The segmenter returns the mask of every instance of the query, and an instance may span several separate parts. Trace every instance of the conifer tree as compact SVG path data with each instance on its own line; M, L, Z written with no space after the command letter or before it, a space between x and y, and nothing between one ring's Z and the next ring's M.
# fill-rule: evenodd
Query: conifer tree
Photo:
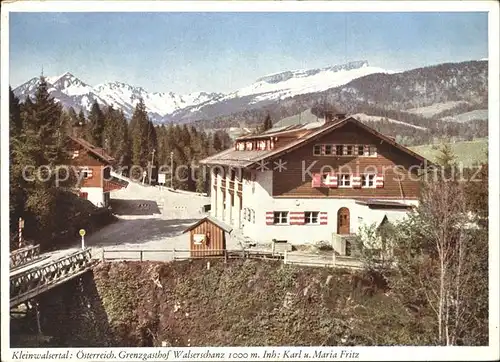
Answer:
M145 106L143 101L141 98L138 104L137 104L132 117L130 125L130 134L132 153L132 162L133 166L137 166L146 167L147 165L149 149L148 140L148 130L149 122ZM139 177L142 175L132 175L135 177Z
M88 117L88 141L94 145L98 147L103 147L103 138L104 128L105 124L104 115L100 108L99 104L95 101L92 106L91 110Z

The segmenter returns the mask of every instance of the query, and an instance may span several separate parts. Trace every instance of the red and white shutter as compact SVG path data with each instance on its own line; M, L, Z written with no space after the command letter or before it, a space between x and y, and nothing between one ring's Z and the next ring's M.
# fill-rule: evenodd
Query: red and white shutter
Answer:
M378 174L375 179L376 183L376 188L383 188L384 186L384 178L383 174Z
M305 223L305 216L304 212L291 212L289 213L290 217L290 225L304 225Z
M273 225L274 223L274 212L270 211L272 212L266 212L266 225Z
M321 178L321 174L317 173L312 175L312 181L311 185L314 189L316 187L320 187L322 186L321 183L322 182Z
M321 212L320 211L319 216L320 225L327 225L328 223L328 213L326 212Z
M321 145L321 149L320 153L321 155L325 155L325 145L323 144Z
M332 155L336 155L336 146L337 145L333 144L331 145L332 149L331 153L332 151Z
M338 186L338 176L335 174L329 174L327 178L327 185L332 188L337 188Z
M362 184L361 183L361 176L359 175L353 175L352 178L352 187L355 188L361 188Z

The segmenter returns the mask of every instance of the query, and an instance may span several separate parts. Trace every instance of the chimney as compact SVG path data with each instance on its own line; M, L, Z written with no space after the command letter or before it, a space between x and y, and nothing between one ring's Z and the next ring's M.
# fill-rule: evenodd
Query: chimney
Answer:
M336 122L341 120L345 118L347 114L345 113L340 113L326 112L325 115L325 122Z
M81 122L78 122L74 124L72 128L72 136L77 138L81 138L83 133L83 126Z

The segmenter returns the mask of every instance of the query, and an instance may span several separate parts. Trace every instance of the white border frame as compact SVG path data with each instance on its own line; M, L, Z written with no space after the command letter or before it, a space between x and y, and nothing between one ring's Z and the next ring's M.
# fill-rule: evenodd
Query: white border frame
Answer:
M499 9L496 1L407 1L337 1L333 2L309 1L275 1L271 2L251 1L246 2L206 1L197 2L191 1L127 1L127 6L123 8L122 3L109 1L19 1L2 4L1 23L1 55L1 97L2 101L1 114L1 187L1 230L2 240L9 240L8 202L9 194L8 167L9 163L8 94L9 64L9 12L82 12L86 11L103 12L118 11L122 12L159 11L182 12L226 12L230 11L245 12L265 11L270 12L346 12L412 12L477 11L488 12L489 42L489 119L493 121L489 123L489 202L489 293L490 325L490 347L355 347L350 349L360 353L360 359L383 360L469 360L498 359L500 355L498 343L499 337L499 231L499 159L500 155L499 144L499 56L498 52L499 38ZM2 360L13 360L9 345L9 319L4 317L9 315L9 304L7 298L1 298ZM6 278L9 273L7 260L9 252L8 244L4 242L1 246L1 257L5 259L1 264L2 278ZM222 348L222 350L235 351L263 350L266 348L239 348ZM8 282L1 282L2 296L8 296ZM98 352L100 349L85 349L90 352ZM157 351L157 349L144 349L144 351ZM289 350L299 350L290 346ZM284 349L279 346L276 350ZM108 350L119 351L113 348Z

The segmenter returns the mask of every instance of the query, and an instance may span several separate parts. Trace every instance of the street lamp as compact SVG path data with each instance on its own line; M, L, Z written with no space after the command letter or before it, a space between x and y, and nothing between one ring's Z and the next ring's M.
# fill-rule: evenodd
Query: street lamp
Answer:
M155 148L154 150L153 148L152 153L151 168L149 174L149 183L151 186L152 178L152 174L154 166L154 160Z
M173 153L174 155L173 151L171 151L170 156L171 161L170 176L170 186L173 190Z

